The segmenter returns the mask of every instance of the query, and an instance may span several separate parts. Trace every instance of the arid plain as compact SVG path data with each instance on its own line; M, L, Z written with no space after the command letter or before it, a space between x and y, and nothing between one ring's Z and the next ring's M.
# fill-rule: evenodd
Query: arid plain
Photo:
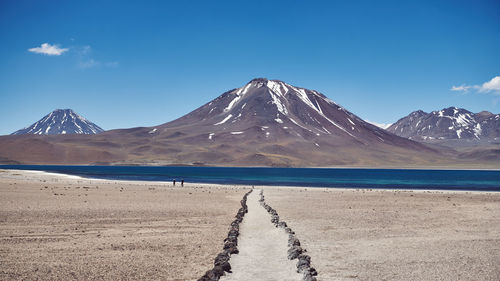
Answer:
M230 224L239 207L239 202L249 187L185 183L184 188L167 183L96 180L26 171L2 170L0 176L0 280L65 280L74 279L113 280L195 280L213 266L213 258L220 252ZM273 187L262 187L267 201L293 229L312 259L312 265L319 271L318 280L497 280L500 275L500 194L482 192L407 191Z
M500 274L500 193L439 191L410 191L333 189L293 189L271 188L266 191L266 201L277 210L284 221L294 230L311 257L314 265L320 274L322 280L499 280Z
M221 249L229 226L239 207L239 202L246 191L242 188L234 188L222 186L173 188L171 183L121 182L89 180L21 171L1 171L0 179L0 280L194 280L202 276L205 271L212 267L213 259Z

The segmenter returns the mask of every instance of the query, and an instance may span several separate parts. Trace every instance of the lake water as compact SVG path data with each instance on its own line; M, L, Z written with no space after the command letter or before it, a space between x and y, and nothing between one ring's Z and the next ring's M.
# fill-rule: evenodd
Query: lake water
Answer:
M394 169L351 169L319 168L250 168L216 167L161 167L139 166L64 166L42 165L0 165L0 169L11 169L36 170L74 175L90 178L125 180L168 181L184 179L186 182L199 183L238 184L249 185L277 185L315 187L381 188L404 189L472 190L483 191L500 191L500 171L478 170L416 170Z

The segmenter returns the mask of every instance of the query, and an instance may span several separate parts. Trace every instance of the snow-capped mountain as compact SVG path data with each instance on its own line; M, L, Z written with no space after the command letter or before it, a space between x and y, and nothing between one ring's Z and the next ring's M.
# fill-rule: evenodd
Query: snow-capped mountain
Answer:
M242 87L228 91L192 112L176 120L159 126L127 130L128 135L132 133L136 136L148 136L151 140L150 145L141 144L137 149L138 155L150 151L172 151L176 162L193 161L205 163L234 163L240 165L258 164L263 165L287 165L298 166L337 165L377 161L385 158L382 151L392 151L393 155L402 153L401 159L417 152L423 155L431 149L419 143L392 134L363 120L317 91L294 86L282 81L259 78L250 81ZM177 144L169 147L170 142ZM123 132L108 132L119 134Z
M354 143L364 145L376 143L398 143L406 141L393 135L378 127L366 122L317 91L293 86L282 81L258 78L251 81L242 87L228 91L217 98L192 112L174 121L158 127L158 133L176 128L190 129L191 132L196 132L199 140L215 142L228 138L245 140L258 139L264 142L269 141L283 140L287 138L292 138L318 144L322 142L337 143L341 142Z
M431 141L461 140L468 141L492 141L497 140L500 136L500 114L495 114L485 111L478 113L473 113L465 109L453 107L449 107L438 111L427 113L421 110L413 112L390 126L387 130L390 132L400 136L416 140Z
M11 134L14 135L32 134L43 135L70 134L97 134L104 131L103 129L78 114L70 109L56 109L35 123L28 127L17 131Z

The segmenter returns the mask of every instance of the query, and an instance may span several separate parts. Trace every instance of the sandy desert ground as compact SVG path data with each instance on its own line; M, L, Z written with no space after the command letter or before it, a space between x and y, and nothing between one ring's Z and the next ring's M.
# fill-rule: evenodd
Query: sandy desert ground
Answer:
M80 179L20 171L0 171L0 280L195 280L203 275L205 271L213 267L213 259L220 252L230 224L240 206L239 202L245 192L244 188L220 186L198 188L194 186L172 188L171 183L119 182Z
M240 206L239 202L248 188L232 186L188 184L183 188L166 183L140 182L122 182L94 180L24 171L0 171L0 280L67 280L71 279L114 280L195 280L213 266L213 259L220 252L230 224ZM318 280L500 280L500 193L473 192L405 191L308 188L262 187L268 204L272 206L296 233L319 273Z
M302 244L308 251L314 265L319 273L318 280L496 280L500 280L500 193L470 192L411 191L328 189L303 189L265 188L266 202L276 209L282 218L296 233Z

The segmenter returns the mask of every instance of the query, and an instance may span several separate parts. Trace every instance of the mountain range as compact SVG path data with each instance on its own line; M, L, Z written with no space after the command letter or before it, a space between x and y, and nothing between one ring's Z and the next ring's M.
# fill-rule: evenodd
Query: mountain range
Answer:
M291 85L282 81L256 78L239 88L230 90L195 110L175 120L158 126L111 130L94 135L56 135L44 136L34 135L0 136L0 161L7 163L46 164L95 164L118 165L134 164L151 165L202 165L257 166L326 167L336 166L363 167L422 167L437 166L472 167L479 164L498 165L498 158L491 158L491 151L484 154L468 151L469 155L457 153L454 149L432 144L426 144L410 139L405 135L400 136L368 123L319 92Z
M421 110L415 111L388 127L387 131L402 137L420 141L445 144L452 146L467 145L477 145L481 143L497 143L500 139L500 114L494 114L490 112L484 111L477 113L473 113L465 109L453 107L449 107L441 110L428 113Z

